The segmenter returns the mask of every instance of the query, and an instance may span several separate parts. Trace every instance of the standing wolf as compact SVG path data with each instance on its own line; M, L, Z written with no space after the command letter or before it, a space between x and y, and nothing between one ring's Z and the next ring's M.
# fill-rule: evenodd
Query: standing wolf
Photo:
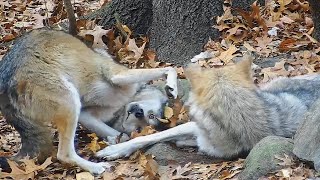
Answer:
M107 162L95 163L86 160L77 155L74 146L74 138L78 120L92 124L111 119L117 111L131 101L133 96L138 92L143 83L167 75L167 88L170 96L177 97L177 73L172 67L153 69L137 69L131 70L93 51L78 39L64 32L42 29L32 31L17 40L14 46L0 62L0 108L7 121L14 126L21 136L22 146L18 156L23 156L30 152L38 152L40 156L45 156L51 146L50 131L48 127L52 121L59 134L59 141L57 158L63 162L74 164L94 174L101 174L106 168L110 167Z
M132 140L105 148L97 153L97 157L104 157L108 159L113 159L128 156L136 150L160 141L181 140L181 138L196 136L199 150L215 157L230 158L249 151L263 138L270 135L276 135L286 137L292 137L296 131L297 127L311 107L320 97L320 75L316 75L300 76L292 78L279 78L272 81L259 88L254 84L251 75L251 57L246 56L243 61L235 65L212 69L203 69L195 64L186 69L186 75L191 83L191 91L189 96L190 114L193 121L158 133L142 137L138 137Z

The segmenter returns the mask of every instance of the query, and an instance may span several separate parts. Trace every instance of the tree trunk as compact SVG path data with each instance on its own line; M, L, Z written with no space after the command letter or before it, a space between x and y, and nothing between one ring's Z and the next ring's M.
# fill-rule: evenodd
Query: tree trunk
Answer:
M319 41L320 43L320 1L318 0L309 0L309 5L310 3L312 17L314 25L314 30L313 37Z
M101 19L98 23L106 28L110 28L114 26L116 22L115 17L118 13L119 14L121 21L137 34L147 34L148 29L151 25L152 19L152 0L112 0L111 4L107 4L100 9L85 17L85 19L92 19L96 18Z
M188 63L192 57L200 53L204 45L208 40L210 38L214 39L219 35L217 30L211 27L214 25L215 21L212 17L222 14L222 1L202 0L195 0L191 1L181 0L176 0L156 1L153 2L153 17L151 29L149 36L150 38L150 47L155 50L160 60L181 65Z
M146 34L150 39L150 47L155 50L160 61L170 62L179 65L184 65L189 63L191 58L201 52L205 44L209 38L215 39L219 37L219 32L212 27L215 23L216 17L223 15L223 0L153 0L128 0L124 1L120 0L113 0L110 4L84 18L88 19L97 18L103 19L98 24L108 28L114 26L115 22L115 13L119 14L121 21L134 31L135 34ZM233 0L233 6L248 9L255 0Z

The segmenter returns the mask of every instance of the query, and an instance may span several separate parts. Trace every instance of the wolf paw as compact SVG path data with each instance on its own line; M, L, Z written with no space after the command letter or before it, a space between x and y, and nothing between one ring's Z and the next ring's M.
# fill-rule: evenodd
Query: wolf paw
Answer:
M177 80L177 73L175 69L171 67L169 67L169 69L167 73L167 81L165 89L167 94L170 97L174 97L172 98L176 99L178 95Z
M102 158L109 160L114 160L116 159L130 156L136 149L133 144L125 143L119 143L121 144L112 145L107 147L102 150L98 151L96 154L97 157Z
M93 163L89 166L91 167L87 169L92 175L96 176L100 175L106 170L110 170L114 167L112 165L106 162L100 162L98 163Z

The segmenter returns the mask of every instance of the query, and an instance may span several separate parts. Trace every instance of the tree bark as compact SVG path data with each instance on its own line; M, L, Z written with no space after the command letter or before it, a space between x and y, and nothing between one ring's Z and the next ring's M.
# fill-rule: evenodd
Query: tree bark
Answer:
M164 1L153 1L153 17L151 29L149 36L150 38L150 47L155 50L160 60L181 65L189 63L192 57L200 53L204 45L210 38L214 39L219 36L218 31L212 27L214 25L215 21L214 17L222 14L222 1L202 0L195 0L191 1L181 0L168 0Z
M314 30L313 37L319 41L320 43L320 1L318 0L309 0L309 2L311 10L312 17L314 25Z
M215 39L219 37L219 32L212 27L216 21L216 17L223 15L223 0L218 0L216 1L210 0L128 0L124 1L120 0L113 0L110 4L84 18L88 19L97 18L103 19L98 24L108 28L114 26L115 22L115 14L119 14L121 21L134 31L135 34L146 34L150 39L150 47L155 50L158 56L159 60L180 65L184 65L189 63L191 58L201 52L205 44L209 38ZM255 0L233 0L233 7L239 7L243 9L248 9Z
M115 15L119 14L121 21L137 34L147 34L148 29L151 25L152 17L152 0L113 0L111 3L107 4L100 9L85 17L85 19L92 19L96 18L101 19L98 23L106 28L111 28L116 24Z

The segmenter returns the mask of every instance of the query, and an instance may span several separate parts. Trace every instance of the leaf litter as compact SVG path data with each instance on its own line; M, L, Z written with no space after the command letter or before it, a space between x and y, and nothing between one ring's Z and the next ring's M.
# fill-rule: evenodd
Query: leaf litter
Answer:
M239 9L231 10L230 1L225 0L224 14L217 18L215 28L221 32L221 41L209 40L204 48L210 55L197 62L206 68L218 67L234 63L234 59L242 55L244 50L254 52L261 57L271 57L282 56L285 52L287 56L270 67L258 68L254 75L256 84L261 85L279 76L294 76L319 72L320 66L320 49L319 42L311 37L313 27L308 2L304 0L297 1L293 0L266 1L266 6L262 7L256 2L252 4L250 12ZM244 159L211 164L189 163L184 165L172 164L165 166L158 165L153 156L138 151L127 159L114 161L116 169L110 172L105 172L99 179L234 179L243 168ZM43 1L39 0L16 0L0 2L0 60L11 46L14 39L27 31L49 25L60 29L66 21L66 13L63 7L62 1L56 0ZM131 37L132 31L125 25L117 23L117 28L121 28L126 34L117 33L117 29L104 29L96 24L96 20L85 20L77 19L78 34L86 41L90 42L94 48L109 52L116 60L130 68L151 68L171 66L171 64L159 62L155 52L146 48L149 39L143 37ZM50 157L42 164L38 165L35 160L27 157L18 164L12 161L8 161L12 172L1 172L0 177L19 179L95 179L92 175L76 167L66 167L60 164L55 157ZM307 165L289 156L276 157L285 168L269 174L261 179L306 179L317 175L314 170ZM80 126L77 131L79 153L88 160L97 151L107 146L107 143L93 133L88 132ZM1 118L0 123L0 156L10 156L18 152L21 141L16 131ZM160 121L168 123L169 128L188 121L187 109L179 99L174 102L172 107L165 107L165 118ZM90 1L77 0L73 3L75 12L78 17L89 13L109 2L108 0ZM147 135L157 132L152 126L147 126L140 132L132 132L131 138ZM182 67L176 67L180 78L185 78Z

